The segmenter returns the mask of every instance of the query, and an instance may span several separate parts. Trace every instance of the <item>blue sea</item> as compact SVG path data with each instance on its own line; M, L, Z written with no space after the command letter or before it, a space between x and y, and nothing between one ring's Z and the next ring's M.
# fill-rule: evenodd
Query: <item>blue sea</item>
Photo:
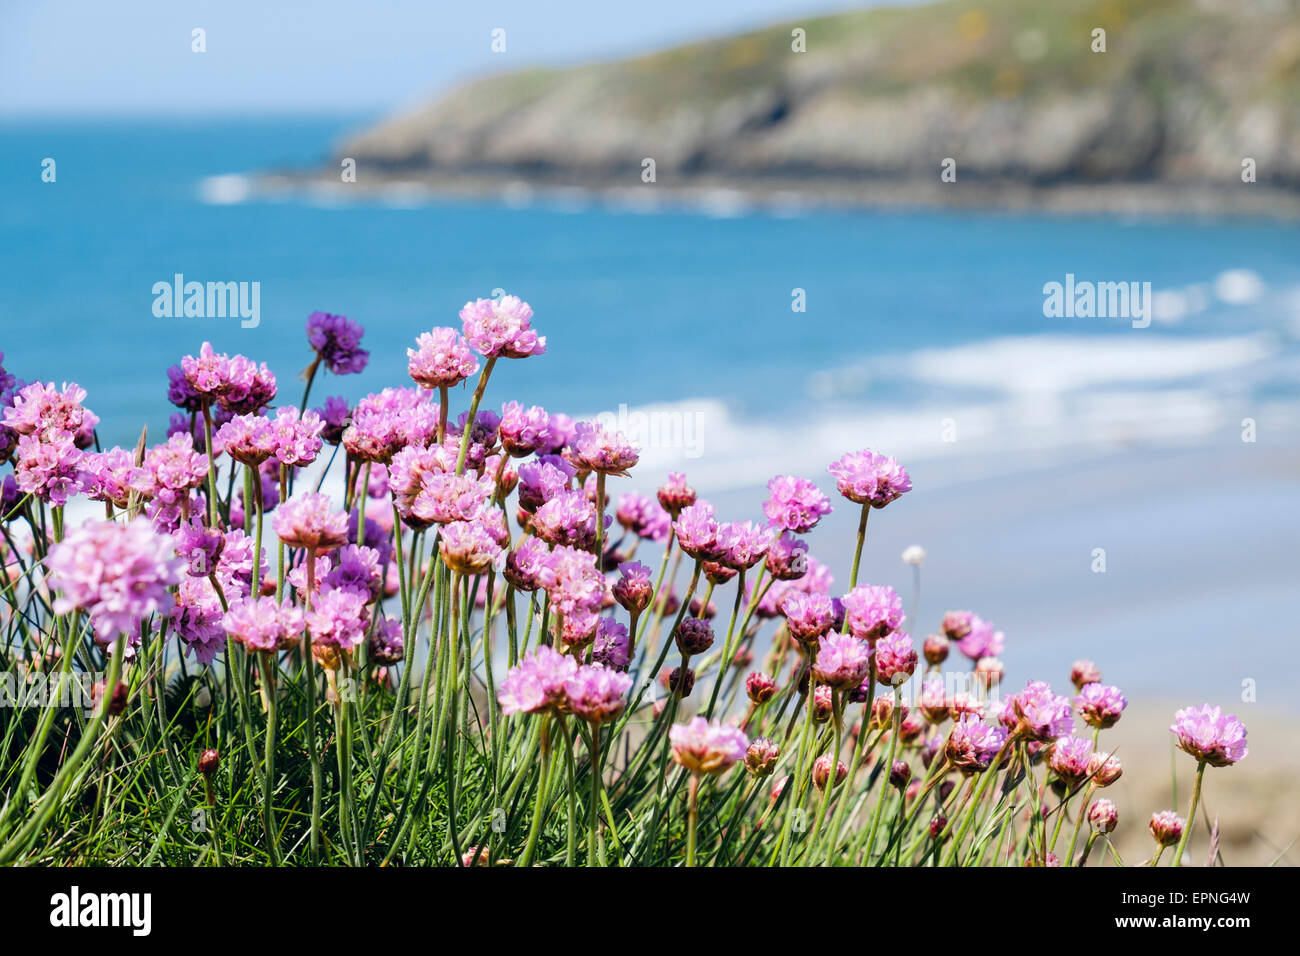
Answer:
M279 377L283 401L297 403L309 354L302 326L315 309L345 314L364 325L371 361L363 375L319 380L312 395L351 398L405 381L406 347L431 326L454 324L464 302L502 288L531 302L548 354L501 367L487 401L521 400L579 416L646 409L693 424L696 441L649 442L641 469L647 491L668 468L685 468L703 491L752 516L767 475L791 471L828 481L824 465L844 451L870 445L910 465L918 490L876 519L866 572L909 588L897 550L919 541L929 550L919 630L931 628L947 604L971 606L1007 625L1009 658L1065 669L1095 641L1129 655L1117 669L1163 693L1156 642L1184 639L1190 626L1237 634L1259 653L1250 665L1261 680L1275 661L1276 635L1295 622L1296 444L1300 390L1300 227L1278 222L959 212L835 212L788 204L775 211L739 203L617 202L579 191L498 201L390 193L264 195L238 186L262 171L320 166L341 136L374 118L341 119L9 121L0 126L0 344L6 369L25 380L75 380L86 388L105 444L133 444L143 424L156 439L168 423L165 369L204 342L267 362ZM1128 318L1045 318L1043 286L1070 276L1081 282L1151 282L1155 321L1137 330ZM152 287L181 273L189 281L260 282L260 326L243 329L236 318L156 318ZM1180 675L1205 691L1232 694L1242 676L1194 655ZM1106 576L1089 573L1092 547L1110 548ZM56 160L56 182L41 181L43 159ZM1295 706L1294 689L1273 700Z

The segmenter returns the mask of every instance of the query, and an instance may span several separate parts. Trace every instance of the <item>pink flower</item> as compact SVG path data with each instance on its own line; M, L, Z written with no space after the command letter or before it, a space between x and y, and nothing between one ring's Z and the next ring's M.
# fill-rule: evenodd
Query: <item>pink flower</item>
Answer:
M662 507L675 519L684 508L688 507L696 502L697 496L694 488L687 483L684 473L670 472L664 484L657 490L657 498Z
M504 404L498 433L503 448L511 457L521 457L541 449L549 449L553 443L551 418L541 406L533 406L526 409L516 401Z
M843 690L856 687L868 676L870 669L871 649L867 642L847 635L832 633L821 638L813 669L814 676L821 682L833 688Z
M214 446L240 463L256 467L275 453L277 442L270 422L262 415L240 415L222 425L214 434Z
M896 686L906 681L914 672L918 661L918 657L908 633L897 631L880 639L875 646L876 660L876 674L878 682L886 686Z
M436 327L429 332L422 333L416 340L417 349L407 348L409 374L415 382L425 388L445 388L455 386L478 370L478 363L462 337L454 328Z
M578 422L569 445L569 457L575 464L592 471L609 475L626 475L629 469L635 465L639 458L639 452L621 432L607 430L595 422Z
M791 476L775 476L768 483L769 497L762 508L771 526L787 531L802 534L812 530L822 517L830 513L832 509L828 498L808 479Z
M1112 833L1116 827L1118 820L1118 812L1116 806L1111 800L1103 798L1095 801L1090 805L1087 811L1087 820L1091 828L1101 833Z
M481 520L456 521L443 526L439 536L440 546L439 554L449 568L462 574L481 574L497 565L504 557L504 550Z
M1236 763L1248 754L1246 743L1246 728L1235 716L1223 713L1219 708L1205 704L1198 708L1191 707L1178 710L1170 730L1178 737L1178 747L1197 759L1216 767L1226 766Z
M671 529L671 519L667 512L652 498L636 493L622 494L618 501L615 517L621 526L641 538L658 542L666 541Z
M494 299L480 299L467 303L460 313L463 333L470 346L485 357L520 358L545 353L546 338L537 335L531 328L532 308L513 294Z
M893 588L886 586L859 585L843 598L845 614L850 633L863 640L875 640L892 632L900 626L904 618L901 600Z
M782 582L800 580L808 573L811 559L808 555L808 545L788 532L784 532L770 543L767 551L765 567L775 580Z
M969 621L969 629L967 634L957 642L957 647L965 656L976 661L983 657L996 657L1004 651L1004 636L1002 632L994 630L994 625L972 614Z
M77 448L72 433L64 431L46 434L45 441L31 433L19 437L15 456L14 477L19 490L32 495L54 506L61 506L83 489L81 485L83 452Z
M702 717L696 716L686 723L673 725L669 731L672 758L675 762L694 774L720 774L745 758L749 740L741 730L719 721L708 721Z
M298 608L279 604L273 596L248 599L232 605L223 617L222 626L231 639L241 644L251 652L272 653L294 647L299 643L305 627L304 616Z
M503 572L508 582L518 590L530 592L554 583L554 575L551 570L550 549L545 543L534 537L527 537L522 540L508 556Z
M551 499L539 507L533 516L530 526L537 537L551 545L570 545L584 550L593 546L596 539L596 510L581 490L557 492ZM608 526L609 518L607 514L603 519Z
M599 611L603 602L605 590L605 580L603 574L596 568L594 556L586 551L562 545L552 551L549 563L553 581L546 589L554 612L570 619L582 611L594 613Z
M281 464L296 467L307 465L316 459L322 446L321 435L325 425L324 421L314 410L306 410L300 414L296 408L286 406L277 410L275 419L269 423L276 457Z
M370 637L368 648L370 661L382 666L390 666L404 659L404 640L402 622L395 618L382 618L375 627Z
M33 435L45 441L63 432L70 433L79 448L89 447L93 442L84 441L99 419L81 405L86 396L85 390L75 383L65 384L60 391L51 383L34 382L19 388L3 411L3 425L18 435Z
M1158 846L1163 847L1174 846L1180 842L1185 825L1185 821L1172 810L1164 810L1153 814L1149 823L1148 829Z
M1047 743L1070 734L1074 725L1068 698L1055 695L1047 683L1040 681L1029 681L1023 690L1009 699L1007 705L1016 733L1029 739Z
M519 506L526 511L534 512L542 505L567 488L570 481L576 474L576 469L560 456L544 456L538 460L522 464L519 469Z
M370 619L366 595L350 589L336 589L320 595L306 615L306 624L313 641L317 645L345 650L358 646L365 641Z
M624 562L619 565L620 577L613 587L613 595L618 604L633 614L638 614L649 606L653 593L653 587L650 581L651 568L638 562Z
M851 501L881 509L912 488L912 483L905 469L892 458L866 450L849 453L828 467L829 473L836 477L838 492Z
M959 719L952 728L945 744L945 754L950 762L963 771L978 772L987 769L1006 742L1007 734L1004 728L991 726L972 714L967 714Z
M470 474L424 470L420 476L420 488L412 503L411 513L422 521L441 524L469 521L479 516L488 504L495 490L491 480Z
M823 594L798 591L789 591L781 602L780 610L785 615L788 629L792 637L802 642L811 643L819 639L834 627L834 609L830 597Z
M712 505L703 501L699 501L682 509L674 525L679 546L688 556L702 560L712 560L718 556L718 526Z
M137 475L136 489L147 498L155 498L165 491L183 494L189 490L202 486L207 478L208 458L195 450L192 439L188 434L178 434L170 437L167 442L149 449L145 456L143 468Z
M1119 719L1128 702L1118 688L1098 683L1085 683L1075 699L1081 717L1088 725L1104 729L1113 726Z
M717 540L717 548L721 553L718 559L722 564L737 571L749 569L761 561L766 556L771 539L771 532L749 521L720 523L718 527Z
M577 672L578 664L570 657L561 655L548 646L540 646L534 653L523 658L502 680L498 688L498 700L504 714L529 713L553 713L566 703L565 683Z
M313 549L320 551L333 549L348 542L348 515L340 511L335 511L329 496L321 493L306 493L292 498L280 505L273 518L274 529L279 538L290 547Z
M79 610L88 614L98 642L108 644L124 633L130 645L138 644L140 625L154 613L169 613L174 603L169 589L180 582L184 562L176 558L170 538L156 534L145 520L137 518L126 524L88 519L51 548L45 564L50 588L59 593L52 606L57 615Z
M815 761L812 773L814 784L819 791L824 791L831 779L832 758L830 754L823 754ZM848 769L844 762L834 761L834 781L832 786L839 786L847 777Z
M564 686L569 710L581 718L593 724L605 723L618 716L626 706L626 696L633 682L630 676L598 664L580 666L565 682Z
M176 593L176 602L170 614L172 630L200 664L209 665L226 645L226 633L222 625L223 614L216 595L210 583L204 579L190 577L181 580Z
M1048 758L1048 765L1068 787L1076 787L1088 776L1093 749L1093 744L1089 739L1066 736L1058 739L1051 746Z

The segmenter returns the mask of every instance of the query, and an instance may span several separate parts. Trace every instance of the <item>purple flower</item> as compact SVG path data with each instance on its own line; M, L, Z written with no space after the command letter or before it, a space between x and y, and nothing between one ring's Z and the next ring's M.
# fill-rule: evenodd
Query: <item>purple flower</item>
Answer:
M850 501L882 508L913 488L912 483L905 469L892 458L865 449L845 454L842 458L828 467L829 473L836 477L838 491Z
M806 533L814 528L820 519L832 511L829 500L811 480L792 476L775 476L768 483L769 497L762 507L771 527L800 534Z
M317 560L330 563L329 571L318 571L321 593L336 589L348 589L363 595L368 603L375 601L382 595L383 585L379 552L370 547L349 544Z
M537 335L531 328L532 308L513 294L494 299L480 299L467 303L460 313L463 333L470 346L485 357L520 358L545 353L546 338Z
M525 511L533 512L560 492L567 489L570 481L576 476L576 469L562 457L549 455L519 466L519 504Z
M578 422L569 445L569 458L576 465L602 474L626 476L629 469L635 465L639 458L639 452L621 432L607 430L595 422Z
M876 660L876 674L878 682L886 686L898 686L912 676L918 662L918 656L907 633L900 631L896 631L879 640L875 646Z
M337 375L360 373L367 365L369 352L360 348L360 342L365 330L360 325L342 316L317 311L310 314L306 324L307 337L311 346L330 371Z
M348 516L340 511L336 511L328 495L317 493L300 494L281 504L275 514L273 520L274 529L279 538L290 547L313 549L318 551L334 549L348 542Z
M1075 787L1088 776L1093 750L1093 743L1085 738L1066 736L1058 739L1051 746L1048 758L1048 764L1061 780L1070 787Z
M481 520L452 522L442 527L439 538L441 558L451 570L464 574L480 574L497 565L504 556L503 548Z
M81 405L87 394L77 383L65 384L61 391L51 383L34 382L18 389L3 409L3 421L5 426L17 435L32 435L45 441L66 432L71 434L80 449L94 443L82 441L88 421L91 429L99 420Z
M593 725L607 722L618 716L626 707L626 696L633 683L631 676L598 664L581 666L566 680L564 686L569 710Z
M584 550L593 546L596 539L596 510L581 490L559 491L533 514L530 526L537 537L551 545L570 545ZM606 514L603 519L608 526L609 518Z
M57 615L79 610L88 613L97 641L107 645L124 633L130 645L138 644L140 624L154 613L169 613L174 603L169 589L180 582L183 562L175 556L172 540L155 533L146 521L137 518L126 524L90 519L71 531L64 540L52 546L45 562L49 587L59 593L52 606Z
M324 441L334 445L339 444L347 427L350 423L350 417L351 411L346 399L340 396L331 396L326 398L322 407L315 410L322 419L324 423L321 436Z
M554 576L551 570L550 549L546 544L536 537L526 537L508 555L503 573L509 583L518 590L530 592L554 583Z
M521 457L543 448L549 449L553 443L551 431L551 416L540 406L525 408L517 402L510 401L504 405L498 431L503 448L513 457Z
M753 567L766 556L771 539L770 531L755 524L751 521L722 523L718 525L717 548L721 553L718 560L724 565L737 571L745 570Z
M1056 695L1052 692L1049 684L1041 681L1029 681L1023 690L1009 699L1007 706L1017 734L1029 739L1047 743L1070 734L1074 725L1068 698Z
M14 477L20 491L34 496L54 506L61 506L82 490L81 480L83 452L77 448L72 433L64 431L46 434L45 441L33 434L23 434L18 440L16 452Z
M430 331L417 336L417 349L407 348L408 371L414 381L426 389L447 388L457 385L478 370L478 362L460 334L454 328L436 327Z
M786 594L781 602L780 609L787 622L787 627L792 637L802 642L811 643L818 640L830 631L834 622L834 609L830 597L823 594L792 590Z
M525 657L505 675L498 688L498 700L505 715L520 713L555 713L566 703L566 683L577 671L579 665L570 657L562 655L547 646L541 646L532 654Z
M627 628L611 618L602 617L598 624L592 650L592 661L616 671L626 671L630 661L630 642Z
M681 621L674 631L674 638L678 648L684 656L691 656L701 654L708 650L714 642L714 636L712 627L706 619L701 618L687 617Z
M620 495L615 516L621 526L641 538L658 542L666 541L671 529L671 519L667 512L652 498L636 493Z
M768 545L765 567L775 580L780 582L795 581L804 578L810 568L807 543L787 532L783 532Z
M316 645L344 650L356 647L365 641L370 618L366 595L350 589L337 589L321 593L305 616L307 627Z
M843 604L850 633L863 640L875 640L892 632L900 626L904 618L901 600L893 588L886 586L860 585L843 597Z
M315 460L322 446L321 435L326 422L315 411L307 410L301 413L293 407L283 407L277 410L275 419L269 423L276 457L281 464L293 467L299 467L309 464Z
M185 563L188 573L192 577L205 578L216 571L218 561L225 545L225 537L221 531L205 527L196 518L188 523L182 524L175 534L175 549L177 554Z
M425 522L442 524L475 519L488 504L494 492L494 487L490 479L480 478L470 474L425 470L420 475L420 489L414 499L410 510L413 515ZM419 463L417 458L403 460L399 482L400 491L404 493L408 485L405 470L411 462Z
M305 628L304 615L298 608L278 603L274 597L258 597L233 604L223 617L222 625L231 639L241 644L251 652L271 653L297 646Z
M966 656L975 662L984 657L996 657L1004 651L1004 633L994 630L994 625L974 615L970 615L969 630L966 636L957 641L957 647Z
M169 382L167 396L169 402L184 411L195 412L201 411L202 403L201 397L189 384L181 365L173 365L166 370Z
M382 618L377 624L369 638L369 657L372 662L381 666L390 666L401 661L404 656L404 642L402 622L395 618Z
M1205 704L1198 708L1191 707L1178 710L1175 714L1175 720L1169 729L1178 737L1178 746L1195 758L1216 767L1228 766L1244 758L1249 753L1246 744L1247 729L1235 716L1223 713L1219 708Z
M711 560L718 557L718 526L712 505L704 501L699 501L682 509L674 525L678 543L684 553L691 557L702 560Z
M959 719L952 727L945 745L945 754L950 762L963 771L978 772L987 769L1005 743L1008 735L1004 728L989 725L974 715L968 714Z
M858 686L870 673L871 649L867 642L847 635L831 633L821 637L812 673L821 682L835 689L845 690Z
M673 760L693 774L720 774L738 762L744 760L748 746L748 739L742 731L720 721L710 721L698 716L686 723L673 725L668 732Z
M1091 726L1104 729L1113 726L1120 718L1128 702L1117 687L1095 683L1088 683L1083 686L1075 699L1081 718Z
M200 664L206 665L211 663L226 645L226 633L222 625L223 614L215 592L208 580L197 578L185 578L179 584L170 617L172 630Z
M589 552L561 544L553 550L549 561L552 582L545 586L554 613L570 620L584 613L593 614L600 610L605 594L605 576L596 568L594 556Z
M618 603L632 614L638 614L649 606L653 593L653 587L650 581L651 568L638 562L624 562L619 565L620 576L613 586L613 596Z

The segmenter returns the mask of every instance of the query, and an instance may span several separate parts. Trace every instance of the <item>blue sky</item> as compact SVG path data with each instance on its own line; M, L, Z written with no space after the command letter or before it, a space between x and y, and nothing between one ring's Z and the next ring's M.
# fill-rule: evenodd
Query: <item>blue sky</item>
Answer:
M802 16L870 5L872 0L519 0L496 2L425 0L101 0L0 0L0 112L15 114L140 114L365 111L398 107L470 77L538 64L561 64L608 58ZM495 55L489 48L492 29L506 29L507 52ZM206 30L207 53L191 52L191 31L197 26Z

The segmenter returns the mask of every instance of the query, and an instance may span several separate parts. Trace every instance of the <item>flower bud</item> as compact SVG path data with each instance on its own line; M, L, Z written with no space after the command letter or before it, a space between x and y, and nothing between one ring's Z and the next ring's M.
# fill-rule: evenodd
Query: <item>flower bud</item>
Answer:
M1104 798L1093 802L1089 807L1087 813L1087 819L1090 826L1100 833L1108 834L1114 831L1117 825L1118 817L1117 808L1113 802Z
M200 773L206 776L215 773L218 768L220 760L220 752L216 749L206 749L201 754L198 761L198 769Z
M911 769L909 764L903 760L895 760L891 768L889 778L890 784L896 788L902 789L908 786L911 776Z
M827 754L822 754L815 763L813 771L813 777L814 783L818 790L825 790L831 773L831 756ZM844 763L836 761L835 766L835 778L833 786L837 786L844 781L849 770Z
M666 688L680 698L689 697L695 684L695 673L693 669L687 667L684 671L679 667L673 669L669 672L665 681Z
M763 704L771 700L776 695L777 687L774 679L766 673L760 672L753 672L746 677L746 689L749 699L755 704Z
M701 654L708 650L714 642L714 636L712 627L706 619L687 617L676 628L674 635L678 649L685 655L690 656Z
M937 814L930 822L928 829L929 835L932 840L937 840L947 826L948 820L943 814Z
M923 644L923 654L928 664L935 666L942 664L948 657L950 649L950 641L943 634L932 634L927 637Z
M759 737L751 741L747 749L744 761L747 770L756 777L766 777L773 772L780 754L780 748L767 737Z
M1172 810L1163 810L1152 815L1148 829L1158 846L1163 847L1172 846L1178 843L1182 836L1185 821Z
M1081 690L1086 684L1099 683L1102 678L1101 672L1094 662L1086 660L1078 660L1072 665L1070 678L1077 690Z
M1093 783L1100 787L1109 786L1119 779L1123 771L1122 765L1118 758L1113 755L1098 751L1093 753L1089 760L1087 771L1091 778Z

